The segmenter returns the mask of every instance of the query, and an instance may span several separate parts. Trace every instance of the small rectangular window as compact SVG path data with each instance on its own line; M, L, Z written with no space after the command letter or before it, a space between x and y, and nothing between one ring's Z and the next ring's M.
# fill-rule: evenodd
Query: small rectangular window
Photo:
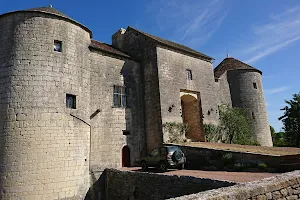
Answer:
M130 131L126 130L123 130L123 135L130 135Z
M253 83L253 87L256 89L257 89L257 85L254 81Z
M126 107L127 103L126 88L124 86L120 86L114 85L113 94L113 105L119 107Z
M75 95L67 94L66 95L66 107L69 108L76 109L76 96Z
M62 52L62 41L54 40L54 51L57 52Z
M193 79L192 74L192 70L187 69L186 71L187 77L188 80L192 80Z

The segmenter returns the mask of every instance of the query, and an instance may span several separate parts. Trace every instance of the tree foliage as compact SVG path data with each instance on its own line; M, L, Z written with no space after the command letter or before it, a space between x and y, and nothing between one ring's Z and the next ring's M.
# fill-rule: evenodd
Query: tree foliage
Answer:
M280 119L278 120L282 120L284 126L283 128L285 132L284 137L287 143L288 142L291 146L300 147L300 141L300 93L293 95L293 99L288 101L286 99L285 103L287 104L284 108L280 109L284 111L284 115L278 118Z
M224 106L220 106L220 125L218 126L209 124L204 126L207 141L214 142L233 143L237 144L250 145L258 145L257 141L253 138L250 127L249 120L246 116L244 110L239 108L235 108Z

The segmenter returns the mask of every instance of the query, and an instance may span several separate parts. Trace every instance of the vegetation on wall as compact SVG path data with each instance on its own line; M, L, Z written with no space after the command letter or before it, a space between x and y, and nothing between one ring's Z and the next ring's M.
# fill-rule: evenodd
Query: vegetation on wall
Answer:
M287 104L284 108L280 109L284 111L284 115L278 118L283 121L283 128L285 132L284 135L284 140L289 146L300 147L300 93L297 94L294 94L292 100L287 101L286 99L285 103Z
M186 137L185 137L189 127L188 126L188 125L184 123L172 122L167 122L163 124L164 131L166 131L169 137L168 136L168 141L165 142L174 143L181 143L186 142Z
M220 106L220 126L209 124L204 126L207 141L214 142L220 142L233 144L254 145L258 145L257 141L252 136L248 118L247 118L243 109L224 106Z

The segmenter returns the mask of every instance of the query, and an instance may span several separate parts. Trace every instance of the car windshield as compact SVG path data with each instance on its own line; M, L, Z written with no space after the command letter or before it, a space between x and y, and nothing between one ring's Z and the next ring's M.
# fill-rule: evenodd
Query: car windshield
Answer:
M175 146L172 146L168 147L168 149L169 152L181 151L180 148L179 148Z

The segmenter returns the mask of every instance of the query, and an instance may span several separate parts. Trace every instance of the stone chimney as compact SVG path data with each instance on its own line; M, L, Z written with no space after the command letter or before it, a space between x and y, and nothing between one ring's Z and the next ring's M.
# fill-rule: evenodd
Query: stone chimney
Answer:
M122 28L119 30L114 34L113 33L112 40L112 46L120 50L123 50L123 43L124 37L126 30L127 29Z

